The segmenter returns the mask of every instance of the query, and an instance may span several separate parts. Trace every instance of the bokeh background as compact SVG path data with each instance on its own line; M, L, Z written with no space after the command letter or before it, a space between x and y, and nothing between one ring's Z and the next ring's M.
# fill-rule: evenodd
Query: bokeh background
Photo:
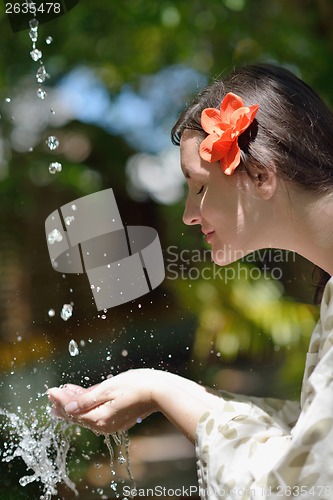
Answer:
M328 104L332 105L333 3L327 0L137 0L81 0L65 14L39 26L36 44L49 77L39 84L35 77L41 63L31 58L32 42L28 28L14 31L2 2L0 12L0 337L1 408L28 418L34 408L45 414L45 388L70 381L88 386L112 374L135 367L151 367L174 372L210 386L238 392L297 399L300 390L305 353L319 311L312 303L316 281L310 264L290 253L262 252L217 274L199 229L185 227L181 220L186 190L179 166L179 150L170 143L170 130L182 108L200 88L239 64L261 61L275 62L289 68L315 88ZM49 214L64 203L112 186L124 224L153 226L158 231L165 258L166 278L160 287L144 297L101 314L96 309L86 276L56 274L50 264L45 238L44 221ZM139 488L161 485L171 488L197 484L193 447L157 413L130 430L132 470ZM76 430L72 436L68 464L70 476L76 483L82 499L113 498L108 454L104 440L89 432ZM22 488L17 482L26 472L25 464L19 459L9 463L0 462L0 498L24 499L39 498L42 489L35 483ZM64 303L73 303L73 316L66 322L59 316ZM67 350L71 338L77 342L81 354L72 358ZM59 147L51 152L45 142L51 134L59 138ZM61 162L63 171L53 174L48 171L50 162ZM73 492L60 486L58 498L73 498ZM6 447L7 430L1 429L1 448ZM126 470L118 466L117 479L126 478Z

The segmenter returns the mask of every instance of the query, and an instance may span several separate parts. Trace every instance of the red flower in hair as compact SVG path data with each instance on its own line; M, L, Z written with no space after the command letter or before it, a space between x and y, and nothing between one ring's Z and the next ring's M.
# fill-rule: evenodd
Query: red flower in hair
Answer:
M201 120L202 127L209 135L200 143L200 155L203 160L210 162L215 162L220 160L221 166L225 174L231 175L240 163L240 149L238 145L238 138L252 123L259 108L259 105L255 105L246 107L240 97L232 93L228 93L223 100L219 111L214 108L207 108L202 111Z

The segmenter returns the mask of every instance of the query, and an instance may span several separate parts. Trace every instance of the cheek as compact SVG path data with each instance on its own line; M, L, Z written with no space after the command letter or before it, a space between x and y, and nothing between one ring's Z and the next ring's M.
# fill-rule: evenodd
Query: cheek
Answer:
M212 190L208 189L206 193L201 202L201 214L204 219L208 221L212 221L217 219L223 212L221 204L221 201L216 198L215 194Z
M219 192L218 195L214 189L209 189L203 199L201 203L201 214L203 218L213 225L214 225L214 230L218 228L219 223L222 224L225 219L226 213L226 208L225 203Z

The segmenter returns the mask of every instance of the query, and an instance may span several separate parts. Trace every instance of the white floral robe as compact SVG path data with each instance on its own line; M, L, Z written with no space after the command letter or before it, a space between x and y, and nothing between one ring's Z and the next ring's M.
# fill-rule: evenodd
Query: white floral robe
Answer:
M292 498L333 500L333 277L325 287L320 312L320 319L312 335L306 361L301 397L301 403L267 398L247 397L221 392L221 410L211 410L202 415L197 428L196 449L200 495L203 500L227 499L232 500L278 500Z

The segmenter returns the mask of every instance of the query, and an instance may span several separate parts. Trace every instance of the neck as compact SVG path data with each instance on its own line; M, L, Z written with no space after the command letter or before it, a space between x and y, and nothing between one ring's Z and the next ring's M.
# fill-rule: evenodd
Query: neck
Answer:
M321 268L331 275L333 275L333 193L324 194L320 196L298 191L292 188L292 193L288 187L288 203L283 211L284 217L279 217L275 225L277 227L276 240L277 247L294 251ZM281 215L281 211L276 213Z

